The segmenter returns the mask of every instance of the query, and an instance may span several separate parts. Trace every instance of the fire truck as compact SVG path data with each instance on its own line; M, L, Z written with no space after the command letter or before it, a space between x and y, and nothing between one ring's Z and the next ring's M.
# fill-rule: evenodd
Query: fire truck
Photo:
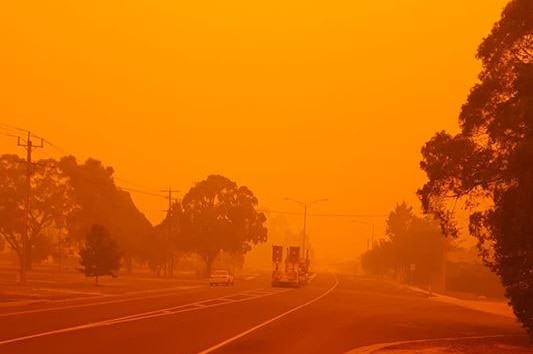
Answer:
M285 261L283 258L283 246L274 245L272 255L273 268L272 275L272 287L299 287L308 283L309 279L309 266L310 264L308 251L305 258L300 256L300 247L294 246L288 247Z

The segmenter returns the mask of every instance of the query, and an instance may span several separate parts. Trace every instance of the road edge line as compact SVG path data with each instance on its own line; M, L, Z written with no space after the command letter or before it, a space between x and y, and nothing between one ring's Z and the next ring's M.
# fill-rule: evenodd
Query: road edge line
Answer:
M261 323L217 344L197 353L198 354L206 354L210 353L227 345L247 335L280 319L290 314L299 310L316 302L328 295L339 285L338 279L335 275L335 283L327 291L315 298L305 303L291 309L281 314Z

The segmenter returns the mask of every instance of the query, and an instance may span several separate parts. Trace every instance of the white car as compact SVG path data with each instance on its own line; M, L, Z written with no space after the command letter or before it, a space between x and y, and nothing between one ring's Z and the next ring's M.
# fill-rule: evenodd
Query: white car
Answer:
M228 270L214 270L211 274L209 278L209 284L210 286L221 285L225 285L227 286L234 285L234 278Z

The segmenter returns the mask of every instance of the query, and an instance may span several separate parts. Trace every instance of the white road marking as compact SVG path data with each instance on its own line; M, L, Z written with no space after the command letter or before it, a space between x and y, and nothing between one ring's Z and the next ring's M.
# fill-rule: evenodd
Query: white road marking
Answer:
M48 288L40 288L39 290L55 293L66 294L77 294L91 296L102 296L106 295L100 292L93 292L79 291L66 289L58 288L60 289Z
M198 353L199 354L207 354L212 352L245 336L257 330L290 314L299 310L316 302L326 296L330 293L337 287L339 283L337 278L335 276L335 281L334 285L325 292L317 297L305 303L291 309L277 316L272 318L249 329L226 340L217 344Z
M456 341L465 340L486 339L506 337L509 337L509 335L490 335L486 336L455 337L445 338L438 338L415 340L405 341L401 341L385 343L379 343L362 347L357 348L347 352L344 354L370 354L380 350L386 349L393 346L410 344L425 343L443 341Z
M271 289L271 290L260 295L252 296L237 300L230 300L229 297L240 294L244 295L253 292L253 290L236 293L217 298L209 299L210 301L219 300L223 300L221 302L209 305L198 305L207 300L204 300L168 308L161 309L127 316L120 317L113 319L89 323L61 329L43 332L39 333L0 341L0 345L2 345L29 340L36 338L58 334L76 331L98 327L114 325L122 323L142 320L165 316L174 315L179 313L202 310L203 309L247 301L290 291L290 289L285 289L281 290L275 289Z
M97 301L105 297L107 298L112 297L121 296L123 295L102 295L102 297L96 298L72 299L71 300L85 301L93 299L98 300L90 303L68 305L51 307L44 308L32 310L26 310L11 312L4 313L0 313L0 317L4 317L27 314L36 313L47 312L67 309L88 307L102 305L112 304L126 302L149 299L169 296L174 294L174 291L181 290L187 291L190 290L196 290L205 287L199 286L194 287L190 286L184 286L182 287L178 287L166 289L161 289L161 293L155 295L151 295L138 297L129 297L121 299L112 300L106 301ZM133 295L131 294L125 294L128 295Z

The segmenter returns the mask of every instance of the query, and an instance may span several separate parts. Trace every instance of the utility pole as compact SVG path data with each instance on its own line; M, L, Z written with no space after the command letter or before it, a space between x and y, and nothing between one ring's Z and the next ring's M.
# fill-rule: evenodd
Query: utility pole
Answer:
M26 189L25 212L25 218L24 229L22 237L22 251L20 275L20 282L26 282L26 270L27 264L30 260L28 258L30 245L28 244L30 227L29 226L31 199L31 186L32 164L32 151L36 148L44 148L44 139L39 139L41 140L39 145L35 145L31 139L31 134L28 130L27 135L26 142L22 142L19 136L17 140L17 145L25 148L27 152L26 163Z
M302 257L305 257L306 237L307 237L306 230L307 211L307 204L305 204L304 207L304 217L303 232L302 251Z
M372 235L371 233L372 241L372 249L373 249L375 245L374 242L374 223L372 223Z
M171 213L172 203L172 194L180 192L179 190L172 190L171 186L170 188L169 186L168 190L161 190L162 193L166 193L169 195L165 198L167 198L169 203L167 213L167 214L169 217Z
M328 201L328 199L324 199L316 200L312 202L304 202L286 197L284 200L294 202L298 204L304 208L304 219L303 230L302 251L302 258L305 257L305 250L307 243L306 225L307 215L307 211L308 207L317 203L322 202Z
M173 193L177 193L180 191L178 190L174 190L170 187L169 186L168 190L163 190L160 192L167 193L168 193L168 208L167 212L168 224L168 231L167 240L170 241L172 236L172 221L171 217L172 213L172 200L173 202L172 195ZM171 255L170 259L166 262L165 263L165 275L173 275L173 271L174 263L173 255Z

